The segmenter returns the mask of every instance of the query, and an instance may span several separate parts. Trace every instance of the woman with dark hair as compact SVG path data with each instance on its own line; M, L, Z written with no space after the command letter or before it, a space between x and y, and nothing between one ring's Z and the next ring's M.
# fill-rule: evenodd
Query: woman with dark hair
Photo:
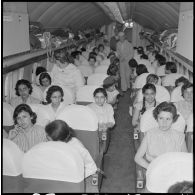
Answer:
M45 131L47 135L47 139L50 141L60 141L65 143L63 144L67 144L74 148L80 153L82 158L83 158L85 169L85 178L86 178L93 174L97 171L97 167L89 152L88 151L79 140L75 137L73 129L67 125L67 123L61 120L56 120L50 123L45 127Z
M95 100L95 102L88 105L96 114L98 118L98 120L100 124L105 123L109 128L113 127L115 123L114 116L114 112L112 106L106 102L107 100L107 94L105 89L103 88L98 88L94 91L93 95Z
M63 98L64 94L63 90L60 86L54 85L53 85L48 89L46 97L47 105L44 106L48 113L50 118L49 120L51 121L55 120L57 116L68 104L65 102L63 102Z
M31 96L32 91L33 89L30 82L28 80L22 79L17 81L15 89L17 97L12 98L10 102L10 103L14 108L20 104L39 104L40 102L41 101Z
M51 82L51 78L50 75L46 72L44 72L40 74L39 81L40 85L40 89L44 92L46 88L48 88L51 84L52 80Z
M181 93L184 99L175 103L175 105L178 111L182 114L183 118L187 121L187 120L189 117L193 112L193 84L189 82L185 84L181 87Z
M142 88L143 100L143 101L135 103L134 108L132 120L132 124L134 127L138 127L139 123L139 119L142 114L147 110L153 107L155 107L160 103L156 102L155 95L156 97L156 88L154 84L149 83L143 86L145 87Z
M56 62L56 64L54 64L51 74L52 80L54 85L58 85L63 86L70 88L75 94L78 89L78 88L84 85L84 79L79 69L71 62L72 60L69 54L60 52L55 54Z
M177 121L178 117L177 111L176 108L173 103L165 102L161 102L153 111L153 115L155 119L156 119L158 123L158 127L150 130L146 132L146 133L136 154L134 159L137 164L147 169L148 166L151 161L162 154L166 153L167 152L187 152L187 149L185 139L185 134L173 129L172 128L172 124Z
M9 132L9 136L8 138L17 144L22 151L26 152L35 145L42 142L46 141L46 135L44 129L40 126L35 124L36 122L37 116L27 104L21 104L17 106L14 111L13 117L15 125L15 128Z

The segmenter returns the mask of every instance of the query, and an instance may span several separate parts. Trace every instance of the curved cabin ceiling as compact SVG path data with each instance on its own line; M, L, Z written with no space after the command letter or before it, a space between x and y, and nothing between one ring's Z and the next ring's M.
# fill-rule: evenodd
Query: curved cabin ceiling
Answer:
M63 28L70 27L74 30L84 29L89 28L98 28L102 26L110 23L113 21L117 21L116 16L106 4L106 2L27 2L30 21L37 21L42 23L45 28ZM128 19L132 19L138 23L142 26L156 31L160 31L171 28L177 28L178 26L179 10L180 2L110 2L116 4L124 21Z

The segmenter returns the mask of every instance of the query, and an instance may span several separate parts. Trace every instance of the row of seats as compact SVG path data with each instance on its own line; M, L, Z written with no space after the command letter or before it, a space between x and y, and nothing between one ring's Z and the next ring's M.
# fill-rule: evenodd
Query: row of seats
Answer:
M103 139L101 133L98 129L98 121L97 117L93 111L89 108L85 106L81 105L70 105L56 118L65 121L69 126L75 130L76 136L84 145L86 147L96 164L99 169L102 169L103 163L103 156L106 151L107 141L104 136ZM37 180L46 179L51 181L51 176L55 176L55 172L52 172L52 167L61 170L58 166L61 158L62 162L62 165L66 167L65 163L67 160L67 156L64 160L61 155L66 156L62 151L57 151L57 147L55 147L55 151L51 151L54 150L54 147L51 147L49 143L42 143L36 146L31 149L23 156L29 156L23 159L27 159L25 166L25 170L28 170L29 174L23 176L27 178L33 173L33 178ZM36 189L35 186L43 190L43 189L46 184L42 187L38 184L41 182L35 181L28 180L30 187L25 188L26 191L31 192ZM94 184L100 188L102 176L99 172L95 179L97 179L96 183L92 176L91 181L93 180ZM65 189L60 188L53 191L56 192L70 192L68 191L64 191ZM43 155L44 153L42 147L48 149L48 156ZM52 161L47 159L51 157L57 163L56 166L51 162ZM88 186L88 192L93 191L94 187ZM6 162L6 156L2 158L4 159L4 164L8 164L9 158ZM18 166L18 159L16 164L13 159L12 166ZM41 176L41 170L44 169L43 175L46 174L45 176ZM9 176L13 176L12 174L6 173L3 175ZM57 153L54 159L53 153ZM2 147L6 150L6 145ZM9 153L14 151L9 149ZM38 151L43 152L43 153L39 154ZM66 170L74 170L70 168ZM82 190L78 192L84 192L82 188ZM5 151L2 153L6 155ZM70 177L66 175L67 179ZM50 178L46 178L47 175ZM4 180L7 186L6 180ZM88 180L89 185L91 183ZM31 188L33 185L35 188ZM4 188L5 191L8 188ZM34 171L38 168L39 170ZM70 153L72 152L68 149ZM56 183L54 181L53 185ZM98 188L95 189L98 191ZM46 191L39 191L42 192Z

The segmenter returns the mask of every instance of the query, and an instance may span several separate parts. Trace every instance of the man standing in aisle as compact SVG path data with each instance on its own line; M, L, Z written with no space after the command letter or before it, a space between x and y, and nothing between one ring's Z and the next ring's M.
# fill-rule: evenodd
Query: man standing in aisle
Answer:
M129 60L133 57L133 47L131 43L126 40L125 33L123 32L119 32L118 37L119 35L119 42L117 44L117 54L119 58L120 62L120 69L121 85L121 89L123 92L127 91L128 88L130 88L130 69L128 64Z

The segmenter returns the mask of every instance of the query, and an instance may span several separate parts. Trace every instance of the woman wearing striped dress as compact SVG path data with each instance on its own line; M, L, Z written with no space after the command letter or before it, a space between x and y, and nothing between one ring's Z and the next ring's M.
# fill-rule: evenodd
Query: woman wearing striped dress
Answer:
M46 141L46 135L45 131L41 126L37 125L35 125L37 116L31 109L27 104L19 104L14 111L13 117L15 125L15 127L12 131L11 129L9 133L8 139L12 140L13 142L17 144L22 151L26 152L35 145L42 142Z

